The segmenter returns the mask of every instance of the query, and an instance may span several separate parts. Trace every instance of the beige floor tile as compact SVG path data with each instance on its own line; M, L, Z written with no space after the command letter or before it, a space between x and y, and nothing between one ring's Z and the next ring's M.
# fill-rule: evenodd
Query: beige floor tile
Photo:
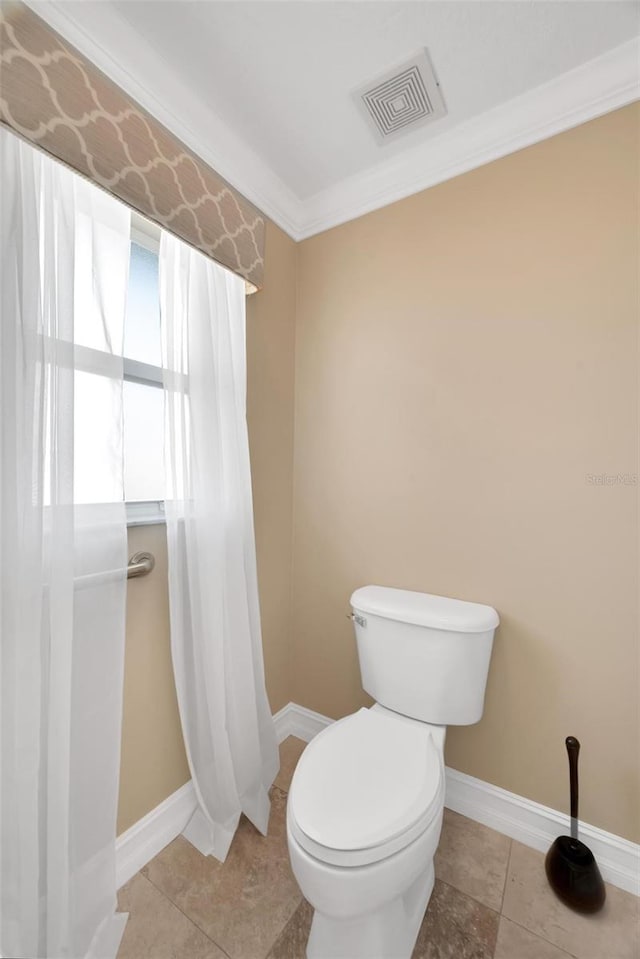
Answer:
M306 954L306 949L313 916L313 909L307 901L303 899L300 905L290 920L269 954L268 959L303 959Z
M607 886L607 901L602 911L592 916L581 915L565 907L552 892L547 882L544 867L544 855L513 841L503 907L503 915L579 959L638 959L640 955L639 899L615 887Z
M211 857L204 857L182 837L178 837L142 870L147 877L233 959L263 959L297 908L302 898L289 864L285 826L286 794L275 788L272 793L272 808L268 837L261 836L243 817L224 865Z
M570 954L543 940L502 916L500 920L495 954L494 959L571 959Z
M299 759L307 744L303 741L293 736L290 736L280 744L280 770L274 784L278 788L286 792L288 791L295 768Z
M445 884L436 881L434 891L411 959L492 959L495 945L498 920L497 914ZM268 959L303 959L314 913L312 908L304 899L270 952ZM512 955L511 959L520 959Z
M442 833L435 859L436 877L476 899L493 910L500 911L505 883L511 839L485 826L449 810L445 809Z
M120 911L130 913L117 959L196 959L225 959L224 953L155 888L143 875L137 874L120 891L118 899Z
M432 896L418 936L412 959L492 959L495 948L499 917L497 913L449 885L436 880Z

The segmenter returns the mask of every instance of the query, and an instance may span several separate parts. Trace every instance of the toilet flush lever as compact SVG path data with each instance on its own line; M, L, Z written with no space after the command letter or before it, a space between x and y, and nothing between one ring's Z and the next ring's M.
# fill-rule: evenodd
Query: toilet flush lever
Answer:
M351 614L347 614L347 618L352 620L358 625L363 628L367 628L367 622L366 618L357 613L353 612Z

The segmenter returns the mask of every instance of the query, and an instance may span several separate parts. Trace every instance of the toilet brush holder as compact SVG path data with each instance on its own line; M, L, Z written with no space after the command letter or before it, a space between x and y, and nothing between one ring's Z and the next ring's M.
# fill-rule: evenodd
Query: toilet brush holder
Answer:
M575 737L567 737L566 744L569 759L570 775L571 835L558 837L548 851L545 862L545 868L548 881L558 898L572 909L584 913L594 913L601 909L604 904L606 896L605 886L596 861L591 851L578 837L578 756L580 744Z

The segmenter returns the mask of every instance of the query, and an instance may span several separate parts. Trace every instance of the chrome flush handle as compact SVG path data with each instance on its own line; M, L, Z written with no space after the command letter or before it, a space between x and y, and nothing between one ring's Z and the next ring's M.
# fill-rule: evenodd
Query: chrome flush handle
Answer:
M363 628L367 628L367 622L366 618L362 616L357 613L351 612L353 613L347 614L347 618L353 621L358 625Z

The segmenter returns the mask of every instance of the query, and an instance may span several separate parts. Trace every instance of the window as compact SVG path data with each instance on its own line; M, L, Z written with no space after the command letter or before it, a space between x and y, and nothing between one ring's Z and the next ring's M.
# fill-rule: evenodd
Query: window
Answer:
M124 430L124 487L129 525L162 521L164 509L163 421L164 415L158 265L159 232L145 220L133 216L129 280L124 338L124 373L123 396Z
M85 308L77 311L73 362L74 371L74 500L77 505L113 502L121 496L121 482L114 489L114 475L123 478L128 526L164 521L164 467L163 458L164 404L158 269L159 229L133 214L122 361L106 350L101 322ZM120 457L119 441L110 445L104 441L121 411L120 375L123 371L122 397L123 429L123 477L120 464L113 464L112 456ZM91 282L91 267L82 270L82 249L80 245L76 295L77 302L91 304L91 290L83 284ZM120 285L119 295L125 293Z

